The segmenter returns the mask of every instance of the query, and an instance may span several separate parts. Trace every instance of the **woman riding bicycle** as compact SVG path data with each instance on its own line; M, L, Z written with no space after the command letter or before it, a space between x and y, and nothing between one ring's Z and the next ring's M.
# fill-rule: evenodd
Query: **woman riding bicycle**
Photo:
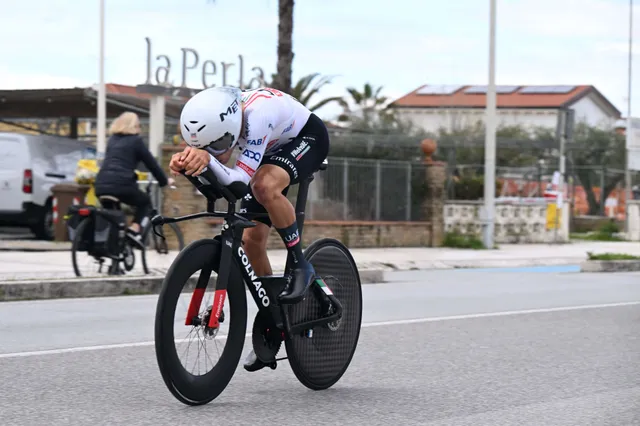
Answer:
M143 219L149 214L151 203L149 196L138 188L136 170L137 165L142 162L152 174L158 182L160 187L166 187L170 182L158 163L145 145L140 135L140 123L137 114L130 112L124 112L113 121L109 129L110 137L108 141L105 156L95 182L95 192L98 197L106 195L116 197L123 203L135 208L134 219L129 231L136 240L140 241L141 224Z

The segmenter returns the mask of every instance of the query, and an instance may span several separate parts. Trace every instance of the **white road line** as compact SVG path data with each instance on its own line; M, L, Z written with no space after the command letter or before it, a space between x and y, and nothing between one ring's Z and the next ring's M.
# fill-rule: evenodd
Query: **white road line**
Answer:
M585 305L562 307L533 309L527 310L507 311L458 315L439 317L432 317L415 319L397 320L377 322L362 324L361 328L371 327L397 325L415 324L420 323L444 321L471 319L494 317L522 315L544 313L592 309L603 308L608 308L640 305L640 301L625 302L605 304Z
M459 315L399 320L365 323L361 325L362 328L414 324L433 322L484 318L533 314L592 309L632 306L640 305L640 301L615 303L572 306L512 311L507 311ZM47 350L11 353L0 354L0 359L9 358L15 358L83 352L114 349L153 346L156 343L153 341L147 341L143 342L139 342L90 346ZM226 336L218 336L217 339L226 339ZM244 336L247 338L252 335L248 333Z

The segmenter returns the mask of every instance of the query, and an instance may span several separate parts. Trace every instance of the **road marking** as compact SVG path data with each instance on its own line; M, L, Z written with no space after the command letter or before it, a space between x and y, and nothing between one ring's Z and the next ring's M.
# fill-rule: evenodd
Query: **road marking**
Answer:
M492 317L510 316L567 311L619 307L640 305L640 301L626 302L606 304L584 305L550 308L543 308L526 310L494 312L473 314L469 314L448 316L401 320L396 320L377 322L362 324L361 328L371 327L397 325L415 324L420 323L457 320L472 319Z
M634 306L640 305L640 301L627 302L604 304L584 305L511 311L494 312L470 314L423 318L385 321L365 323L360 326L363 328L413 324L446 321L472 319L533 314L580 310ZM104 345L89 346L35 351L11 353L0 354L0 359L9 358L15 358L62 354L80 352L152 346L156 344L153 340L152 341L138 342ZM219 336L215 339L226 339L226 336ZM246 333L245 338L251 337L251 333ZM177 342L186 342L185 338Z

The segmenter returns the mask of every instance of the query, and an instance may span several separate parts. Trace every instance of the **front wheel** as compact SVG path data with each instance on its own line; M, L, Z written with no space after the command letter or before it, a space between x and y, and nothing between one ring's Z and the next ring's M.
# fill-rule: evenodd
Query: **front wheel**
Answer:
M170 392L181 402L188 405L203 405L215 399L225 388L233 376L240 360L244 345L247 320L247 304L244 283L238 269L231 269L226 295L216 290L216 273L219 268L221 249L219 241L206 239L193 242L179 253L169 269L162 285L157 305L155 323L155 346L157 362L164 381ZM219 328L208 327L214 298L224 300Z
M314 390L326 389L334 385L345 373L354 355L359 338L362 315L362 300L361 283L356 264L348 249L339 241L327 238L316 241L307 248L304 253L305 257L313 266L316 272L325 282L343 307L342 318L325 326L314 328L311 335L301 334L292 336L285 343L290 366L300 382L307 387ZM288 314L292 325L318 318L321 310L321 305L314 291L320 289L310 288L305 299L299 303L289 307ZM315 282L312 286L318 286Z

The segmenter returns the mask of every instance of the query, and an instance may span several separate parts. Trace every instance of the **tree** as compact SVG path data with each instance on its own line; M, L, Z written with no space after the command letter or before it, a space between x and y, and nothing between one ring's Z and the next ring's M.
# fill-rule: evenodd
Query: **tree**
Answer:
M625 137L612 130L605 130L591 127L582 122L575 126L573 141L568 148L573 174L584 188L589 208L588 215L598 215L602 210L603 204L614 189L624 179L624 173L620 172L610 175L606 174L607 169L616 169L623 170L625 163ZM599 187L604 181L604 185L601 189L599 200L596 198L594 187Z
M292 65L294 54L292 49L293 19L294 0L279 0L279 13L278 36L276 79L274 81L273 88L289 93L292 83Z
M346 89L357 108L357 112L362 113L362 118L365 120L375 119L371 116L373 111L380 110L387 101L387 97L380 96L383 87L374 88L370 83L365 83L362 93L357 88L350 87ZM350 111L348 107L345 108L345 113L340 117L341 121L346 121L354 116L353 111Z
M272 84L273 88L289 93L291 89L292 79L292 65L294 54L292 49L293 21L294 0L278 0L278 13L279 17L278 32L277 59L277 64L275 77ZM215 3L216 0L209 0L210 2Z
M342 96L327 97L310 106L310 102L313 97L319 93L320 89L331 82L334 76L325 76L321 77L311 86L312 82L321 75L318 73L313 73L299 79L295 86L292 87L290 94L297 99L304 105L312 111L315 111L328 104L334 102L338 103L344 107L347 105Z

